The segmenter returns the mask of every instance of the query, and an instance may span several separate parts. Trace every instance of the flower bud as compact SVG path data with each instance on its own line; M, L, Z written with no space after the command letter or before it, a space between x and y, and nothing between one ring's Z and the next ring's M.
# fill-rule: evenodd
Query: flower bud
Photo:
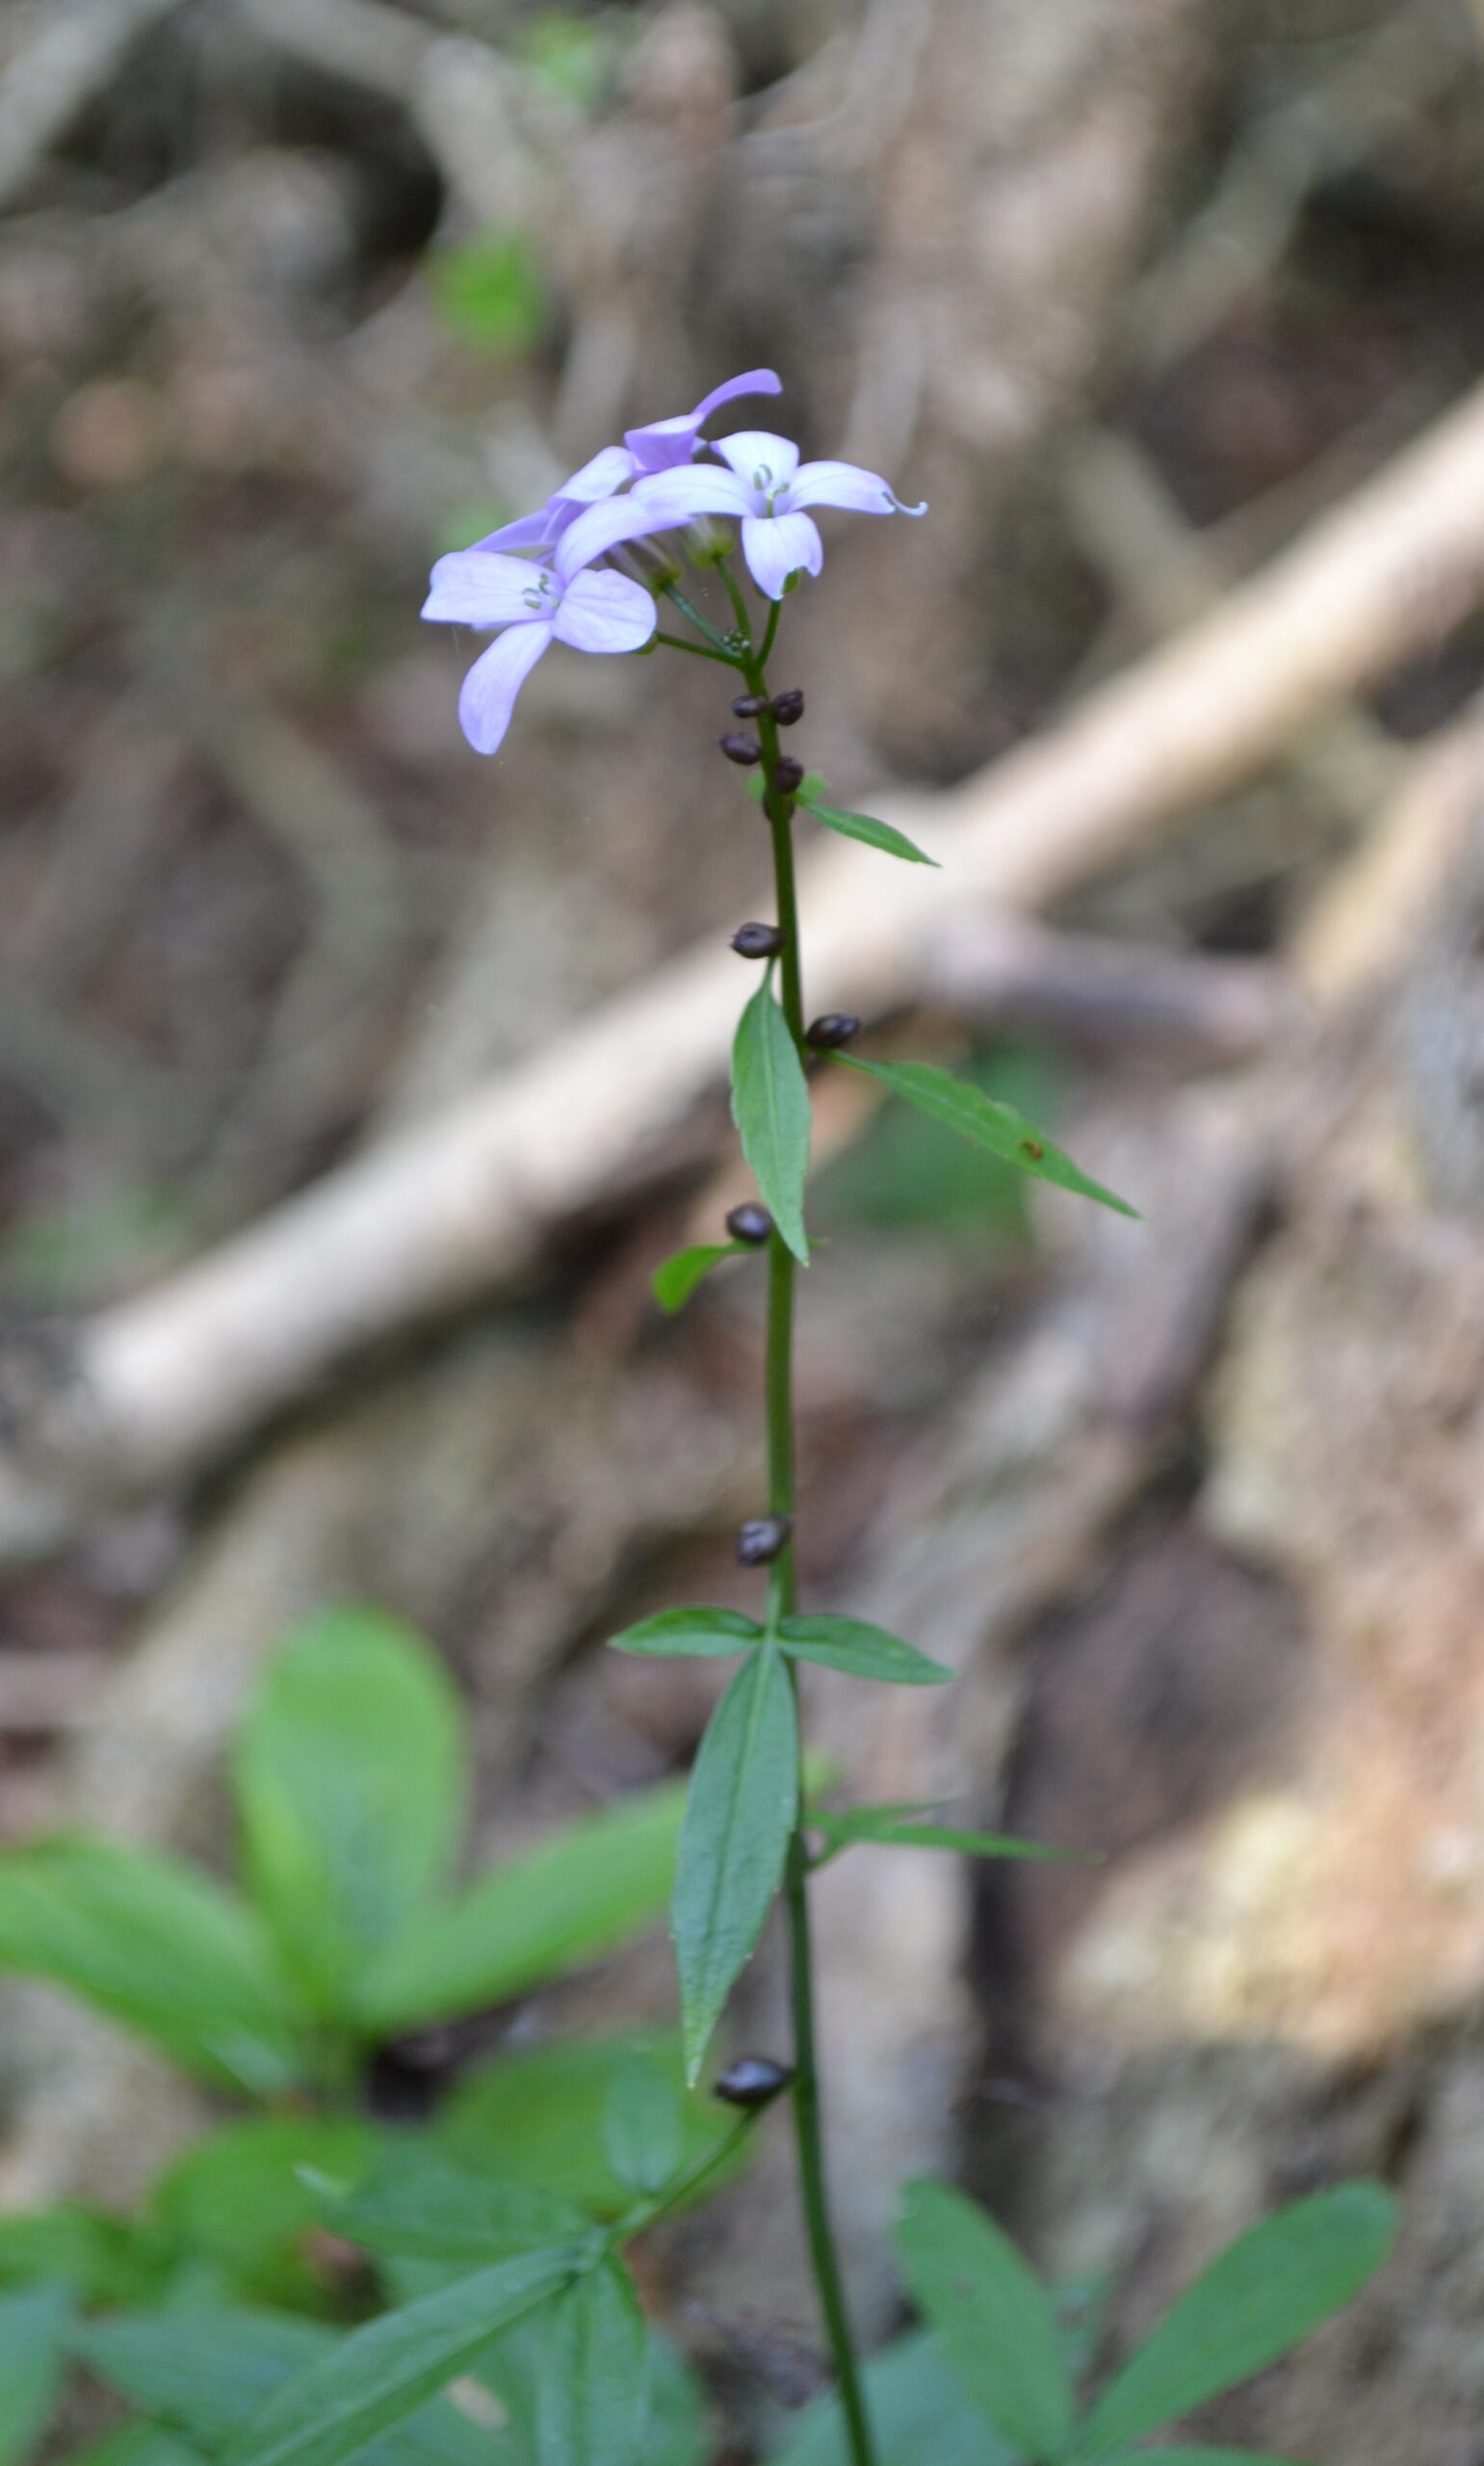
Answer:
M742 767L751 767L761 760L762 748L757 739L749 735L731 733L720 736L717 742L722 752L728 760Z
M764 2057L747 2056L737 2059L719 2077L714 2085L713 2095L731 2105L745 2109L756 2109L767 2105L790 2086L794 2078L793 2068Z
M755 1202L742 1202L726 1213L724 1220L727 1231L736 1240L752 1245L760 1245L766 1242L773 1229L773 1219L766 1208Z
M805 775L803 765L793 757L784 756L774 765L771 774L771 785L777 792L786 796L793 796L800 785Z
M769 707L767 695L759 694L748 694L735 697L730 706L733 713L739 719L747 720L759 717Z
M847 1043L860 1032L861 1020L852 1014L829 1013L820 1016L811 1023L805 1033L805 1041L812 1049L822 1051L837 1049Z
M779 694L772 698L771 711L776 723L781 726L790 726L796 723L804 715L805 699L801 689L790 689Z
M702 571L715 565L731 554L736 545L736 532L730 525L705 514L696 517L688 527L684 535L685 550L692 565Z
M793 1519L787 1516L769 1516L746 1521L739 1532L737 1549L738 1561L745 1566L756 1566L769 1563L777 1558L789 1544L793 1531Z
M743 924L731 938L730 947L739 955L749 959L766 959L778 956L785 947L785 935L777 926L759 922L749 922Z

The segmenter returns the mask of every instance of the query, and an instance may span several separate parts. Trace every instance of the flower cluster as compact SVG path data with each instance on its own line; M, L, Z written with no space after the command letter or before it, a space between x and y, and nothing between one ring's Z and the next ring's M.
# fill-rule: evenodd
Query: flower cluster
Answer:
M852 464L828 459L801 464L796 445L767 431L739 432L709 446L702 433L713 413L734 398L781 392L776 373L760 368L714 388L691 412L626 432L623 444L607 447L562 484L540 510L505 525L472 547L438 559L422 615L427 619L496 630L496 639L469 670L460 696L458 717L474 749L492 754L504 740L520 687L554 639L585 652L610 654L640 650L653 639L657 621L652 589L603 561L613 551L709 515L729 516L739 522L742 554L759 591L776 602L797 573L820 574L824 549L810 509L828 506L871 513L924 513L925 506L904 507L882 477Z

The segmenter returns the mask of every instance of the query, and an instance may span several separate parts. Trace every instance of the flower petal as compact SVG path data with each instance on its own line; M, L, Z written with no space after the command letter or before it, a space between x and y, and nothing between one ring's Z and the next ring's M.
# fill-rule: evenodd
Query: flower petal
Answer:
M783 391L782 382L776 372L767 367L749 371L719 385L707 394L696 407L692 416L698 428L703 425L713 411L733 399L765 394L777 396Z
M901 503L883 477L858 466L836 460L820 460L802 464L787 489L786 508L791 512L813 506L827 506L876 514L898 512L919 516L927 512L925 503L911 508Z
M789 575L801 568L816 576L820 570L823 559L822 543L816 525L807 513L792 512L769 517L749 517L742 525L742 541L744 558L758 589L772 600L781 599Z
M703 512L748 512L752 503L730 474L712 467L696 466L643 479L629 495L586 510L562 536L557 547L555 563L559 577L564 582L612 546L686 523Z
M477 547L449 553L438 560L431 571L430 593L420 613L425 619L488 626L523 621L538 612L530 604L533 592L551 593L552 582L548 569L524 559Z
M506 524L473 544L482 552L490 552L542 547L548 544L553 536L553 503L549 500L547 505L534 512Z
M557 638L579 651L604 654L629 652L643 647L657 626L655 603L648 590L615 570L581 571L572 579L551 627Z
M625 445L632 451L638 468L645 473L685 466L691 458L696 438L710 414L726 402L747 395L781 393L781 381L773 370L758 368L729 380L708 393L692 412L635 429L625 433Z
M793 480L799 463L798 447L790 440L767 432L739 432L716 442L715 451L732 467L743 485L766 495L788 485Z
M639 466L633 453L625 446L610 446L603 449L561 485L552 500L554 504L599 502L612 496L638 473Z
M520 687L552 642L552 623L534 620L514 624L487 647L466 675L459 698L459 719L465 736L476 751L490 755L497 750L507 731Z

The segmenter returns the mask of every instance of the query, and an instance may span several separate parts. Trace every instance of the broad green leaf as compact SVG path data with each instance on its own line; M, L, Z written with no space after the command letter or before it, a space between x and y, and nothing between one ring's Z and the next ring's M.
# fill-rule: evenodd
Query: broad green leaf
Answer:
M1350 2301L1386 2259L1395 2231L1395 2203L1379 2185L1359 2180L1301 2200L1275 2214L1234 2242L1178 2299L1153 2333L1106 2388L1079 2433L1074 2455L1080 2460L1104 2459L1263 2370Z
M192 2145L157 2181L151 2202L151 2219L176 2246L215 2262L233 2293L246 2300L310 2306L324 2298L325 2287L301 2248L315 2222L315 2207L301 2170L310 2167L351 2182L368 2165L377 2140L373 2127L357 2118L301 2113L251 2116L223 2126Z
M299 2048L267 1941L252 1911L200 1872L164 1854L74 1836L55 1836L0 1855L0 1969L54 1981L214 2083L266 2096L293 2086L299 2068Z
M317 2176L304 2189L318 2218L338 2235L376 2253L446 2262L469 2269L582 2240L593 2223L585 2211L559 2196L470 2166L424 2137L387 2139L364 2180L346 2191Z
M0 2217L0 2287L7 2289L39 2285L65 2286L85 2301L129 2300L152 2273L132 2225L98 2209L68 2201L39 2211Z
M678 2086L666 2069L647 2056L637 2056L615 2078L608 2095L603 2123L605 2152L615 2178L639 2196L656 2194L678 2172L684 2161L686 2141L686 2109Z
M638 2466L648 2412L649 2346L645 2324L629 2276L621 2262L610 2258L569 2285L550 2306L544 2320L544 2368L539 2388L536 2419L538 2466Z
M897 2240L909 2288L973 2402L1002 2437L1035 2460L1059 2458L1065 2453L1073 2421L1073 2393L1063 2358L1053 2299L1014 2246L984 2212L950 2187L921 2180L907 2188Z
M660 1307L671 1316L681 1310L701 1283L718 1264L730 1258L758 1254L757 1245L736 1243L690 1245L672 1253L656 1268L651 1278L651 1289Z
M274 2394L224 2452L226 2466L335 2466L369 2447L378 2434L404 2422L460 2373L496 2334L552 2298L583 2266L581 2249L566 2246L495 2264L357 2329Z
M805 792L807 781L796 794L796 800L820 822L831 830L904 861L936 867L939 861L930 857L900 830L872 817L835 807Z
M1016 2453L988 2430L979 2413L970 2404L935 2336L916 2330L866 2363L863 2377L878 2466L1020 2466ZM851 2455L837 2397L828 2392L804 2409L771 2466L851 2466Z
M702 2093L686 2091L679 2037L625 2034L566 2040L503 2055L468 2074L455 2089L436 2126L438 2139L468 2164L513 2173L526 2183L560 2193L602 2218L616 2218L632 2206L632 2190L612 2169L606 2128L612 2090L638 2061L647 2063L672 2088L683 2116L682 2165L695 2166L731 2136L732 2119L718 2104Z
M527 351L538 338L546 312L546 290L540 263L526 233L513 228L487 230L441 250L432 260L430 274L434 298L445 322L460 338L483 350L502 354Z
M666 1785L629 1796L558 1831L533 1850L484 1875L450 1908L431 1914L419 1928L388 1948L363 1981L357 2000L361 2021L378 2030L395 2030L481 2010L593 1960L644 1930L662 1913L673 1881L676 1845L684 1800L680 1787Z
M609 1639L612 1648L632 1654L690 1657L720 1657L743 1651L760 1640L765 1630L745 1613L726 1608L699 1607L676 1609L661 1613Z
M712 1717L692 1770L678 1856L673 1913L688 2079L693 2083L730 1989L755 1947L779 1885L797 1806L798 1745L794 1692L780 1654L768 1643L758 1646L735 1677Z
M749 1000L739 1020L732 1059L732 1105L744 1155L784 1244L804 1263L809 1254L803 1218L803 1199L809 1154L811 1119L807 1086L799 1057L779 1005L772 995L770 976Z
M778 1642L785 1653L866 1679L904 1685L934 1685L951 1681L955 1672L883 1629L853 1617L823 1614L786 1618L778 1628Z
M811 1827L823 1835L830 1855L857 1843L951 1851L987 1858L1052 1859L1075 1855L1050 1846L1000 1834L917 1822L909 1810L888 1806L856 1808L843 1811L813 1810L807 1819Z
M925 1064L868 1062L840 1053L834 1057L846 1066L872 1077L931 1117L1026 1173L1096 1201L1127 1217L1137 1219L1137 1211L1081 1172L1070 1158L1017 1111L951 1074Z
M249 1876L286 1964L315 2008L333 2018L351 2008L356 1980L374 1955L405 1932L414 1936L444 1879L464 1823L467 1783L466 1732L456 1693L437 1655L408 1626L375 1609L342 1608L312 1616L295 1631L270 1667L246 1720L233 1765Z
M47 2426L60 2394L72 2304L69 2289L42 2286L0 2296L0 2466L25 2466Z

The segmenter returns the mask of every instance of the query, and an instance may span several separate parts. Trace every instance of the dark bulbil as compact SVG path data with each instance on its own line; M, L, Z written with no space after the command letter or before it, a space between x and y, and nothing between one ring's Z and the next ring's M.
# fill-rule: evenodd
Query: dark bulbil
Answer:
M805 707L805 698L801 689L791 689L774 695L771 704L772 717L779 726L792 726L803 718ZM734 703L733 708L737 711L738 705Z
M793 1530L793 1519L787 1516L769 1516L749 1520L740 1528L737 1544L737 1558L743 1566L756 1566L771 1563L789 1544Z
M752 1245L761 1245L768 1240L773 1228L773 1219L766 1208L755 1202L742 1202L726 1213L724 1220L727 1231L736 1240Z
M768 696L760 694L748 694L736 697L731 704L731 710L738 719L746 720L758 718L769 707Z
M810 1024L805 1033L805 1042L813 1049L822 1051L838 1049L853 1039L860 1030L861 1020L850 1014L830 1013L822 1015Z
M791 2085L794 2075L792 2068L765 2057L745 2056L736 2059L716 2080L712 2092L716 2098L739 2108L755 2109L768 2104Z
M749 922L743 924L732 937L730 947L744 958L761 960L777 957L785 947L785 936L778 926L758 922Z
M721 751L728 760L742 767L752 767L762 759L762 747L755 737L738 733L727 733L717 740Z
M787 796L793 796L802 782L805 774L803 765L793 757L783 756L773 767L771 774L771 784L776 791Z

